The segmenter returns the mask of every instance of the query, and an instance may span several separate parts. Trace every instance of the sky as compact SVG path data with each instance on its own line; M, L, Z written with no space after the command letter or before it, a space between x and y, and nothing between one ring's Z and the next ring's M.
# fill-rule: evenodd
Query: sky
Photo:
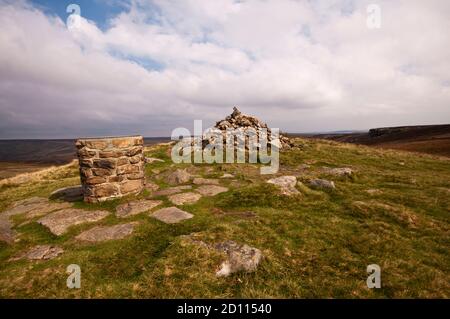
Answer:
M205 129L232 112L233 106L238 106L243 113L253 115L284 132L320 132L342 130L364 130L375 127L450 123L450 1L446 0L314 0L69 0L53 0L25 1L0 0L0 138L68 138L140 134L146 136L169 136L174 128L185 127L192 131L194 120L203 120ZM71 4L78 5L80 12L72 10Z

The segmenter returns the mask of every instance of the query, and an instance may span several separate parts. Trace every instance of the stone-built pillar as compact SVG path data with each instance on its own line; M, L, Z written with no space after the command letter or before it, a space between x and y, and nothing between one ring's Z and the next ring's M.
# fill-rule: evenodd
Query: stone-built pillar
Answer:
M144 167L143 136L131 136L129 137L117 137L95 138L78 139L76 142L77 152L80 168L80 174L84 197L84 201L91 203L102 202L107 200L121 197L130 194L136 194L142 191L144 184Z

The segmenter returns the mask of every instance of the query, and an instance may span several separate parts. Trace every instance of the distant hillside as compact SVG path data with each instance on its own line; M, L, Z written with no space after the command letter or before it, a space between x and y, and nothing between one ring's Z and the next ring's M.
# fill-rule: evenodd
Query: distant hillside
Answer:
M367 132L363 133L349 133L341 134L337 133L323 134L309 136L315 138L328 139L342 142L375 146L383 148L404 150L446 156L450 157L450 124L446 125L435 125L413 126L389 127L377 128L371 129Z
M60 164L69 162L76 157L75 140L69 139L56 139L54 140L0 140L0 162L17 162L30 163L53 164ZM151 145L171 140L167 137L152 137L144 139L146 145Z

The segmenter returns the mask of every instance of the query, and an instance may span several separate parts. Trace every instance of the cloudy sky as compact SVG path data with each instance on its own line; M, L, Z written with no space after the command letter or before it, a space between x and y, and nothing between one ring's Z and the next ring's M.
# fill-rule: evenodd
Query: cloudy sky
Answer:
M450 123L450 0L327 0L88 0L62 0L16 1L0 0L0 138L70 138L74 137L128 134L142 134L146 136L168 136L175 127L192 128L194 119L203 119L206 126L226 116L236 104L245 113L256 115L272 126L288 132L328 131L402 125ZM381 9L380 28L370 28L375 12L367 9L372 2ZM66 9L71 2L80 6L80 16L69 16Z

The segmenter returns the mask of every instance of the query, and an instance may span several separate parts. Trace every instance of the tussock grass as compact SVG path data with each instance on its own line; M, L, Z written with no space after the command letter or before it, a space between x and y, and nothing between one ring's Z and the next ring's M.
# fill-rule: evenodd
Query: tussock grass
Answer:
M204 197L195 204L182 206L195 217L175 225L167 225L151 218L145 213L123 220L111 215L94 225L110 225L133 221L140 223L134 235L122 240L93 244L79 243L73 238L82 231L91 228L93 224L76 226L63 236L57 237L33 221L20 227L24 217L15 216L13 222L21 240L13 245L0 244L0 296L6 298L14 297L113 298L330 298L450 298L450 235L450 162L445 158L324 141L298 139L299 150L282 151L279 175L295 175L304 183L297 186L302 195L291 197L282 196L274 185L264 183L270 176L259 175L259 164L192 164L174 164L170 161L168 144L146 148L146 155L166 160L146 165L146 172L149 179L166 189L164 176L177 168L184 168L203 177L218 178L225 172L233 174L235 179L221 179L221 184L231 189L214 197ZM11 183L0 185L0 211L15 201L33 196L47 196L55 189L80 183L75 165L61 167L39 174L22 183ZM209 243L232 240L259 248L265 256L257 271L249 274L239 273L226 278L216 278L215 272L224 258L223 254L197 244L188 238ZM7 260L37 244L57 244L64 248L65 253L53 260L38 262ZM366 287L366 266L373 263L380 265L382 272L382 289L371 290ZM66 266L73 263L80 265L82 272L82 289L66 289ZM130 197L91 206L81 202L74 203L74 207L85 209L104 209L113 213L117 205L135 198ZM327 192L308 188L307 181L313 178L323 178L335 181L336 190ZM334 177L324 173L323 167L351 167L356 173L351 177ZM309 164L309 168L299 169L300 164ZM150 194L144 192L136 197L144 198ZM162 206L172 206L165 198ZM371 194L366 190L378 190ZM249 215L238 213L251 211Z

